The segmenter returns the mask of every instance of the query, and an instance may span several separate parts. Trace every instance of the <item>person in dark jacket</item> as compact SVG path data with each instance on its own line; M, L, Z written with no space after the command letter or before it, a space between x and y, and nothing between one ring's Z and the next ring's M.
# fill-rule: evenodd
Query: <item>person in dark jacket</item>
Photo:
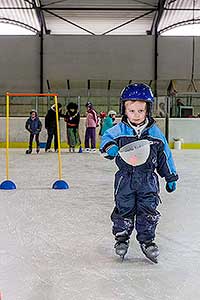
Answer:
M112 213L111 218L113 225L113 232L116 241L115 246L116 254L123 259L127 252L129 245L129 239L135 226L137 233L136 238L140 245L142 251L148 259L156 263L159 254L159 250L154 240L156 229L160 216L157 207L160 201L159 192L159 184L158 177L155 171L166 180L166 189L169 193L175 191L178 178L173 160L172 155L164 135L155 123L154 119L151 116L152 107L154 99L150 87L142 83L136 83L129 85L123 89L120 99L122 119L120 123L107 130L103 136L100 148L101 152L107 154L107 158L116 159L116 163L119 169L115 175L115 182L114 186L115 192L115 207Z
M67 106L67 110L65 115L64 116L64 121L66 122L67 136L67 140L69 147L69 152L75 152L75 147L78 146L80 147L81 142L80 144L79 128L80 118L80 114L78 110L78 106L76 103L70 102Z
M30 149L26 150L26 154L31 154L32 152L32 145L34 137L35 137L36 145L36 151L38 154L40 150L39 143L39 133L40 133L42 128L42 124L37 114L37 112L36 110L32 110L30 113L30 117L27 120L25 124L25 128L29 131L30 135L29 142L29 148Z
M45 152L50 152L52 140L54 136L54 148L55 152L57 152L58 146L57 128L56 119L56 107L54 103L48 111L45 117L45 127L47 130L48 138L47 136L47 141L45 149ZM62 106L59 102L58 104L58 117L60 118L62 111Z

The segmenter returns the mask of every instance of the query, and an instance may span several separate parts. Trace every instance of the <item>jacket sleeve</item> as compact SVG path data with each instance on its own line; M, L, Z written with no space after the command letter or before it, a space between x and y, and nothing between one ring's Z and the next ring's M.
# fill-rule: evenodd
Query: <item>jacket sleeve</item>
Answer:
M66 112L66 114L64 116L64 120L66 123L70 122L70 116L68 112Z
M39 118L38 123L38 131L40 132L42 128L42 123Z
M97 126L98 122L98 119L96 111L92 110L93 117L96 124Z
M49 113L47 113L45 117L45 128L47 129L49 126Z
M30 123L28 118L25 124L25 128L31 133L32 132L30 128Z
M106 149L111 145L117 145L117 136L118 138L121 134L121 132L120 123L115 126L105 131L105 132L102 137L100 148L101 153L107 152L106 151Z
M163 142L158 152L158 160L157 171L160 176L165 178L166 182L175 181L176 181L178 180L178 176L176 172L176 168L173 160L172 153L165 138L163 134L162 138L162 142Z
M58 120L59 118L59 121L62 116L64 119L65 115L62 113L62 109L58 111Z

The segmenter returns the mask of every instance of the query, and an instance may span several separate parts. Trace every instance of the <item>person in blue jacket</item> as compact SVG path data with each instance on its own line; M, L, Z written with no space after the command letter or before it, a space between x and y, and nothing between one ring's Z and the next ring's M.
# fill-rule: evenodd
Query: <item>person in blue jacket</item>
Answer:
M112 231L115 237L115 251L123 260L128 250L130 237L132 232L135 227L137 233L136 237L145 256L156 264L158 262L159 250L155 242L155 232L160 216L157 207L160 201L158 174L166 179L166 189L169 193L175 191L178 178L170 149L164 135L155 123L155 121L151 116L152 109L154 98L151 90L148 85L141 83L134 83L127 86L122 90L120 98L120 106L122 117L121 122L106 131L102 138L100 149L101 153L106 153L106 158L114 159L119 169L115 175L114 191L115 199L115 206L111 216L113 224ZM133 153L124 148L133 146ZM126 155L130 155L129 160L126 159Z
M26 154L31 154L32 152L32 145L34 137L35 137L36 145L36 151L38 154L40 150L39 141L39 135L41 131L42 127L42 124L39 118L36 110L31 110L30 115L30 117L26 120L25 127L29 132L30 133L29 142L29 149L26 150Z

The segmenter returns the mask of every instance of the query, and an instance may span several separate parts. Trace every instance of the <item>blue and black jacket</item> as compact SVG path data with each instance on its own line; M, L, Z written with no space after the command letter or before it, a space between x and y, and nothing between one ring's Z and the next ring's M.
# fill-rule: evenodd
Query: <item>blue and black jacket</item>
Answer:
M168 144L164 135L155 123L155 121L152 117L148 117L149 122L147 126L143 131L139 138L138 136L133 128L128 124L126 115L124 116L121 122L116 125L105 132L102 138L100 149L102 153L106 152L107 148L112 145L116 145L120 148L129 143L139 140L143 140L143 139L151 141L152 145L150 147L150 154L146 162L139 166L132 166L128 164L118 155L116 158L116 163L119 169L124 169L131 172L135 170L143 172L153 172L156 170L158 174L162 177L164 177L167 182L176 181L178 180L178 176L176 173L176 169L173 161L172 154L169 148Z
M40 133L42 128L42 124L38 116L37 117L37 113L36 112L36 116L33 120L31 117L31 116L28 118L25 124L25 128L32 134L38 134Z

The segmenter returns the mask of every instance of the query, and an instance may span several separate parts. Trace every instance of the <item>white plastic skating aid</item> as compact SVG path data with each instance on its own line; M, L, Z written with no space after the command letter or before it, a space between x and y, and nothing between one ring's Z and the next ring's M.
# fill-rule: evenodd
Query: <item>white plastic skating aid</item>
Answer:
M158 260L157 259L159 255L159 251L158 246L153 242L149 242L151 243L141 243L140 246L142 251L147 258L154 263L158 263Z
M120 256L121 260L123 261L126 254L128 250L129 245L129 241L117 241L114 247L115 249L116 254Z

